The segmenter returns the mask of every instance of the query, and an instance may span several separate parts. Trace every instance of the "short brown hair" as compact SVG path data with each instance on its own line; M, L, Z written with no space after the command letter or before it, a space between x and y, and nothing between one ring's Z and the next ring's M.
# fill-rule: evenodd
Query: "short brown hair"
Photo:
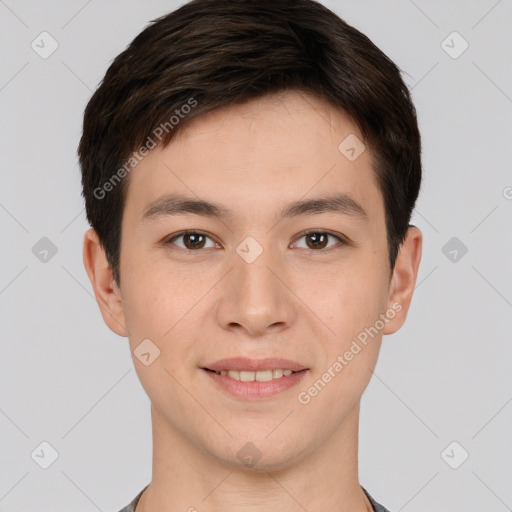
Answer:
M158 126L167 126L158 143L165 147L179 130L200 114L283 90L304 91L344 110L358 126L373 157L373 168L384 199L390 269L394 268L399 246L404 240L421 184L421 144L415 109L398 67L363 34L315 0L193 0L174 11L151 22L113 61L85 109L82 135L78 149L87 218L102 243L116 283L120 285L120 256L121 224L129 170L126 162L153 137ZM177 112L186 112L175 125L169 120ZM182 109L184 105L195 105L186 111Z

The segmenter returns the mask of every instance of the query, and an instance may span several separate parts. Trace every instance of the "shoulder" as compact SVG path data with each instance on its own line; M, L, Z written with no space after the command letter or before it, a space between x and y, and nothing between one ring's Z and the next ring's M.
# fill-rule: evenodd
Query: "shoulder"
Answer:
M149 484L141 490L135 497L130 504L129 504L121 510L118 512L135 512L135 508L141 496L146 489L149 485Z
M368 498L374 510L374 512L390 512L389 510L380 504L375 501L375 500L363 486L361 486L364 492Z

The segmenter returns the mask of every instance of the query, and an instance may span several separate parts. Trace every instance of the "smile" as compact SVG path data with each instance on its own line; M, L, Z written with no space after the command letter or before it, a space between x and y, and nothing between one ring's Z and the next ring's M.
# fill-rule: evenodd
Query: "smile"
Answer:
M230 396L238 399L254 401L257 400L267 399L283 393L293 387L297 386L309 370L306 369L295 371L288 369L272 369L255 371L219 370L214 370L202 368L203 372L213 381L214 389L217 389Z
M267 382L275 379L279 379L284 376L288 376L295 372L293 370L285 369L267 369L269 370L255 371L248 371L226 370L214 371L218 375L226 376L234 380L246 382L258 381L259 382Z

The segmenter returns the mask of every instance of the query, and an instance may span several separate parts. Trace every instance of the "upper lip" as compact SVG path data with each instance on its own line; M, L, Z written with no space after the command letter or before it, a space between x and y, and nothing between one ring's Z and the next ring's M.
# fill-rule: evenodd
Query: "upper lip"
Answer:
M254 359L243 357L236 357L234 358L227 358L219 360L211 364L206 365L203 368L216 371L226 370L251 371L259 371L273 369L278 369L300 371L309 368L295 361L281 358L274 358Z

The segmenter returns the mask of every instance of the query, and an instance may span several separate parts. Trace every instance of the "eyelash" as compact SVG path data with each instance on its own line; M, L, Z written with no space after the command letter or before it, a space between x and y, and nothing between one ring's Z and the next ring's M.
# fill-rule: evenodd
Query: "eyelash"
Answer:
M330 231L314 229L312 229L303 233L293 242L294 244L299 240L308 235L313 234L318 234L327 235L336 239L337 239L341 246L349 245L349 242L341 236ZM191 230L186 230L176 234L171 237L164 240L164 245L168 246L172 245L175 240L184 236L193 234L206 236L208 238L212 238L206 233L201 231ZM333 247L321 249L308 249L313 252L319 252L328 253L340 247L335 245ZM179 247L177 249L191 253L204 251L204 248L196 249L190 249Z

